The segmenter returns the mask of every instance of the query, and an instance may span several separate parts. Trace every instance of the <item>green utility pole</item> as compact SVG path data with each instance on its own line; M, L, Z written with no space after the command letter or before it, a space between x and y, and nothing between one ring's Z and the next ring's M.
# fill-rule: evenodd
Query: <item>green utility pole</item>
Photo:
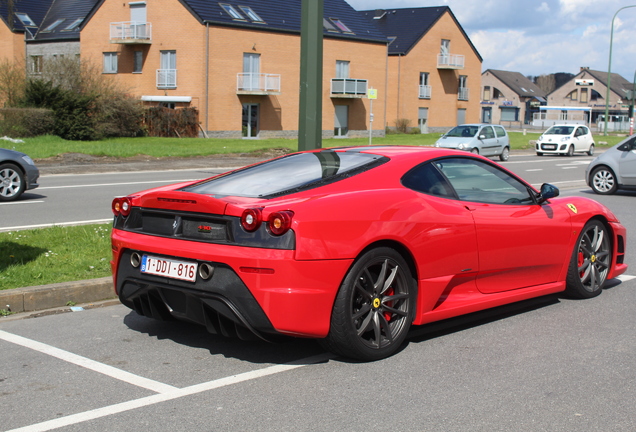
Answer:
M301 21L301 42L299 120L299 134L298 147L300 151L322 148L322 79L323 57L323 0L302 0Z

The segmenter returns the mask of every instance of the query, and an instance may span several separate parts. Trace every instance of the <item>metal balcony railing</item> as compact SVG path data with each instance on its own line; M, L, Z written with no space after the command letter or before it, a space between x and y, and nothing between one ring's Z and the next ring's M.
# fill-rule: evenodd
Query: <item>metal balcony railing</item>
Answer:
M367 79L334 78L331 81L331 96L352 97L361 97L366 96L367 92Z
M177 69L158 69L156 72L156 78L157 88L161 89L170 88L177 88Z
M134 22L131 21L127 22L114 22L110 23L110 40L117 43L150 43L152 38L152 25L148 22Z
M468 100L469 98L469 89L465 87L460 87L458 91L458 100Z
M446 54L438 54L438 69L464 69L464 63L465 59L464 55Z
M419 88L419 98L422 99L430 99L431 97L431 86L429 85L420 85Z
M281 86L281 74L249 73L237 73L237 92L253 92L276 93L280 92Z

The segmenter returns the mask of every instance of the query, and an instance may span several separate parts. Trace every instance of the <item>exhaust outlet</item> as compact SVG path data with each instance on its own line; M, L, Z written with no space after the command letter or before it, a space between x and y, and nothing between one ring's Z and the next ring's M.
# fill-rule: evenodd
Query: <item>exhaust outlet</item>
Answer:
M214 272L214 267L207 263L203 263L199 265L198 273L202 280L207 280L211 278Z
M136 252L135 252L131 254L130 261L131 265L135 268L139 267L141 263L141 256Z

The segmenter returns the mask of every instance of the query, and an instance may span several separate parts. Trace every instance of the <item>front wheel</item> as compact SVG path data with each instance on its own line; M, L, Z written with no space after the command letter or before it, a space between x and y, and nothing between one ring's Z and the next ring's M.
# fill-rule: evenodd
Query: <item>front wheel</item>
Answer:
M599 295L606 280L612 260L611 251L611 243L608 230L603 223L597 220L592 220L586 224L581 233L575 246L568 271L566 293L577 298L590 298Z
M601 195L609 195L615 193L618 187L617 180L612 170L606 167L602 166L596 168L592 171L590 185L594 192Z
M543 153L541 152L537 152L536 155L539 156L543 156Z
M371 361L388 357L398 350L405 339L413 318L415 303L415 282L408 265L402 256L392 248L380 247L366 252L356 261L347 274L338 292L333 309L329 334L321 343L326 349L343 356L364 361Z
M19 168L12 164L2 164L0 167L0 201L11 201L16 199L24 192L26 185L24 178L24 176Z
M504 147L504 148L501 154L499 155L500 161L507 161L509 158L509 151L508 147Z
M569 149L568 147L567 155L568 157L572 157L574 154L574 145L570 145Z
M479 153L479 149L477 148L472 148L471 151L471 153L476 154L478 155Z

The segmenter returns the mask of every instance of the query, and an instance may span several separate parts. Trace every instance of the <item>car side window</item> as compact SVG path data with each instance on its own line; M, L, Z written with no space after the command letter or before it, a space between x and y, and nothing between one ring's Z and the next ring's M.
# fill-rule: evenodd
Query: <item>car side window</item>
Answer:
M472 158L448 158L434 161L434 165L441 171L448 180L460 200L466 201L499 204L531 204L535 201L527 186L504 171L491 164Z
M495 137L492 127L488 126L481 129L480 136L482 135L486 138L484 139L490 139Z
M453 189L451 188L446 179L434 165L430 163L425 163L414 168L407 173L402 179L402 184L406 187L422 193L443 197L456 199Z
M580 136L584 134L584 132L583 128L579 127L579 129L578 127L575 133L575 137L576 137Z
M499 126L494 126L495 131L498 138L505 137L506 135L505 129L503 127Z
M619 145L618 150L623 151L631 151L636 149L636 137L630 139L626 142L620 146Z

